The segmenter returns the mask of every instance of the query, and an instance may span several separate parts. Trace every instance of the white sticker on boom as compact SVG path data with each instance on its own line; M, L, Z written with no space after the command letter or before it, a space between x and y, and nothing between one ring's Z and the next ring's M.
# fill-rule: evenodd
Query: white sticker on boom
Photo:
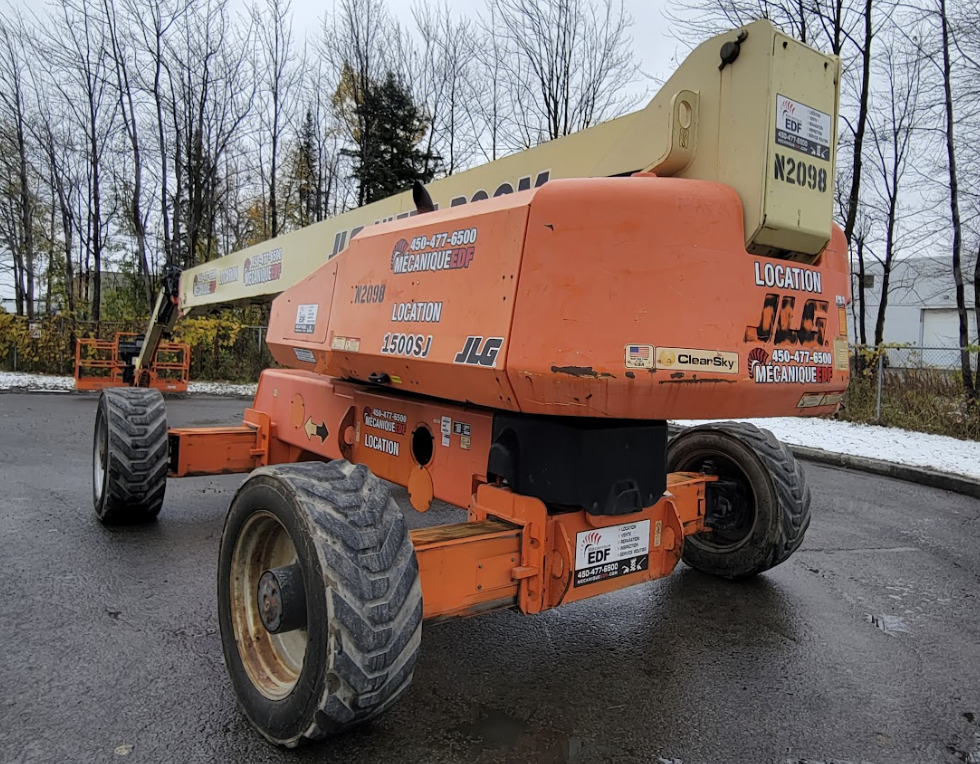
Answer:
M299 304L297 308L294 331L298 334L313 334L314 332L318 310L318 304Z
M576 551L574 587L594 583L649 569L650 520L588 530L576 533Z
M315 363L316 360L312 351L304 348L293 348L297 360L308 363Z
M775 135L776 144L799 151L810 156L829 161L832 132L830 115L777 93Z

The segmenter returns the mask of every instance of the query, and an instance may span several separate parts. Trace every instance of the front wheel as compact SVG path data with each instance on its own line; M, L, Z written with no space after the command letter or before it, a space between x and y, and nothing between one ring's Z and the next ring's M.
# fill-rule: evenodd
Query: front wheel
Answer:
M255 470L237 492L226 519L219 552L218 615L226 667L239 702L251 724L272 743L289 747L345 731L381 713L405 692L412 678L421 639L422 599L417 561L402 513L389 496L388 487L363 466L339 461L283 465Z
M687 564L706 573L732 579L749 578L786 561L802 543L811 515L811 497L803 469L792 453L769 432L745 423L726 422L698 426L685 430L668 444L667 462L669 472L685 471L719 475L718 483L708 485L707 531L685 538L682 557Z
M159 390L144 388L109 388L101 393L97 410L92 458L93 472L93 499L96 516L105 525L147 522L157 517L163 504L169 465L168 432L164 399Z

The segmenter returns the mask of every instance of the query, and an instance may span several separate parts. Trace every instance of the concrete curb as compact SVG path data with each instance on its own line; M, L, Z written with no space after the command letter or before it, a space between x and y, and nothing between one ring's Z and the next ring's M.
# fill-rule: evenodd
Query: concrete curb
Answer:
M817 448L786 444L797 458L823 465L859 471L969 496L980 500L980 481L963 476L941 472L928 468L911 466L874 459L827 451ZM669 436L674 437L685 429L670 424Z
M794 455L801 459L825 465L856 470L961 494L980 499L980 482L964 476L939 472L932 469L899 464L868 458L826 451L821 449L788 444Z

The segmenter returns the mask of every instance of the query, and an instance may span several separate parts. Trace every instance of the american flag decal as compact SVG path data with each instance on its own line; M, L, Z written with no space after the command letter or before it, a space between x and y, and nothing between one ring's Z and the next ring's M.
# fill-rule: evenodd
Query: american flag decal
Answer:
M653 345L638 344L634 345L626 345L625 364L627 368L653 368Z

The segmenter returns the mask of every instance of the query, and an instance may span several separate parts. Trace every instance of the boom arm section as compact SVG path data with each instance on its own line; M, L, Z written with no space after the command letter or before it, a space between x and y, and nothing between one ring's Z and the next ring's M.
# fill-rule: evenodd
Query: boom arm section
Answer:
M179 300L180 270L175 266L169 265L164 268L163 281L145 333L142 349L133 363L133 384L137 386L146 386L141 370L150 367L162 340L170 335L174 328L179 316L178 304Z
M746 248L754 254L812 263L831 237L840 62L836 57L825 55L782 34L764 20L708 40L693 51L649 104L642 110L432 183L428 188L437 208L452 207L531 188L559 178L608 177L646 171L660 175L722 182L736 190L742 202ZM351 239L367 226L416 214L410 190L186 271L181 280L180 309L187 314L225 305L267 302L345 249Z

